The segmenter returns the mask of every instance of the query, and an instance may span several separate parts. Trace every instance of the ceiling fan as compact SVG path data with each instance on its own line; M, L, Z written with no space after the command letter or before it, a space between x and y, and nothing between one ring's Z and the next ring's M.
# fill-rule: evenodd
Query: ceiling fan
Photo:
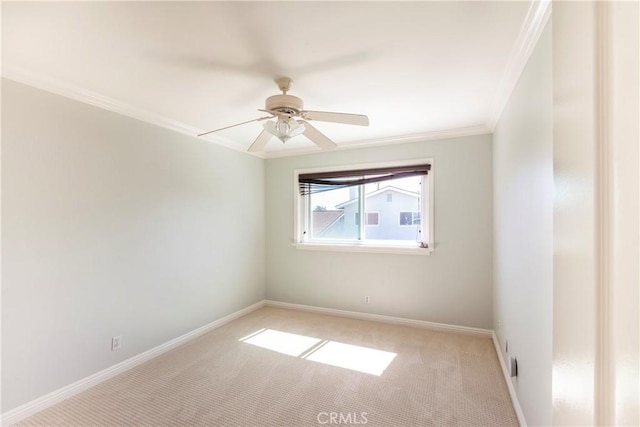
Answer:
M275 118L275 121L266 121L263 125L263 130L248 149L249 152L262 151L273 136L279 138L283 143L295 136L302 134L324 150L335 148L337 145L330 139L314 127L308 121L320 121L363 126L369 126L369 121L367 115L304 110L302 99L288 94L292 80L286 76L275 80L279 88L284 93L268 97L265 102L265 109L258 109L269 114L269 115L206 132L199 134L201 136L248 123L267 120Z

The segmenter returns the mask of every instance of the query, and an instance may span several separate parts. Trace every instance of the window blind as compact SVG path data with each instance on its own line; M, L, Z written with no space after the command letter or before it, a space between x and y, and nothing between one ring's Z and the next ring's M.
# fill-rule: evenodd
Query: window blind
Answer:
M362 169L328 172L310 173L300 174L298 178L299 191L302 196L347 187L386 181L394 179L426 175L430 172L431 164L420 164L418 165Z

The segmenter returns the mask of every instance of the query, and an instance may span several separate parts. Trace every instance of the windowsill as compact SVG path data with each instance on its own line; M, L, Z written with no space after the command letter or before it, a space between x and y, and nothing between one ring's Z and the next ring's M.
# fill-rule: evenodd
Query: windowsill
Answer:
M300 250L314 250L323 251L346 252L361 252L374 253L397 254L422 255L429 255L433 252L433 248L422 248L418 246L408 245L382 245L373 243L355 242L342 243L340 242L307 242L303 243L294 243L293 246Z

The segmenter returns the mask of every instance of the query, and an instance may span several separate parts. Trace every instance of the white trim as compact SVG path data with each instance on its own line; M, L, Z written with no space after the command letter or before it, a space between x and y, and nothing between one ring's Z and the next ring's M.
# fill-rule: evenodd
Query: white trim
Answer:
M447 324L418 320L366 313L327 308L275 301L271 300L266 300L264 304L268 307L273 307L336 316L399 325L416 327L443 332L450 332L490 338L493 332L491 330Z
M358 208L359 212L366 212L366 204L365 206L366 197L361 197L366 193L364 185L357 185L358 197ZM358 231L358 237L366 236L366 221L364 221L360 217L357 225ZM311 200L311 195L308 195L309 203ZM311 243L310 241L306 243Z
M393 136L375 139L361 141L341 142L333 151L337 151L357 149L378 146L386 146L400 144L413 143L434 140L448 139L469 136L483 135L492 133L492 129L490 129L484 125L450 129L425 132L417 134ZM317 147L307 147L298 149L270 151L265 153L264 158L268 159L310 154L319 154L328 152Z
M195 137L206 130L195 128L189 125L131 105L103 95L51 77L16 67L4 66L1 71L2 77L62 96L165 128L190 136ZM375 146L399 144L486 134L493 130L482 125L468 127L430 131L416 134L393 136L367 140L343 142L335 150L349 150ZM311 146L298 149L286 149L269 152L247 152L246 147L227 138L219 135L210 134L199 138L249 155L265 159L294 156L305 154L316 154L326 152L315 146Z
M503 357L499 342L496 335L494 331L491 331L492 339L495 349L498 358L500 363L501 368L511 399L518 421L520 427L526 427L527 425L522 408L521 407L515 389L511 380L510 374L507 368L507 366Z
M37 73L14 67L2 67L2 77L52 93L91 105L164 128L169 129L193 137L207 130L198 129L178 121L167 118L151 111L145 110L89 90ZM248 154L264 158L264 153L250 153L246 151L246 147L240 145L225 137L218 135L208 135L199 138L219 145Z
M506 105L549 19L551 15L551 0L531 0L530 6L526 17L518 37L515 43L504 71L493 102L490 115L485 125L492 133Z
M14 424L32 415L98 384L137 366L190 341L200 336L264 306L266 302L263 300L221 318L167 342L103 370L24 404L1 415L1 425L6 426Z
M613 297L612 292L612 231L611 214L615 208L612 203L614 190L613 185L613 156L611 142L612 123L611 98L612 85L610 71L613 67L610 55L611 40L610 13L610 5L606 2L597 2L595 6L595 42L594 52L596 65L594 74L595 78L595 155L596 159L595 170L595 241L596 329L596 347L594 373L594 416L596 425L616 425L615 416L616 386L614 382L612 322Z
M296 249L303 250L328 251L339 252L383 253L388 254L423 255L429 255L433 252L433 248L423 248L416 246L384 245L367 244L355 241L343 244L332 241L327 243L315 242L295 243L293 244Z
M422 196L424 201L428 201L427 210L429 214L429 227L427 235L427 243L431 252L435 247L435 208L434 203L435 193L434 189L435 171L435 160L431 158L431 170L427 181L428 187L423 184L422 189ZM424 218L420 218L423 224L422 230L424 239ZM424 193L427 188L429 194L425 198Z

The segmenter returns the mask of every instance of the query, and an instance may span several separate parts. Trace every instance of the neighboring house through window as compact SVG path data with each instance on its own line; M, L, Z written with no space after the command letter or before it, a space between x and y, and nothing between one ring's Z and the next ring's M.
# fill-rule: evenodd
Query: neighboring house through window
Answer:
M431 161L422 161L418 163L399 163L374 165L370 167L348 168L332 170L296 171L296 180L298 184L296 202L296 243L300 245L337 245L341 247L349 247L432 248L433 232L432 209L433 209L431 171ZM365 218L364 224L359 220Z
M379 212L366 212L365 217L365 225L379 225ZM356 226L360 225L359 224L359 221L360 213L355 211L354 216L354 221Z
M399 219L399 223L403 226L420 224L421 220L420 212L416 212L400 212Z

